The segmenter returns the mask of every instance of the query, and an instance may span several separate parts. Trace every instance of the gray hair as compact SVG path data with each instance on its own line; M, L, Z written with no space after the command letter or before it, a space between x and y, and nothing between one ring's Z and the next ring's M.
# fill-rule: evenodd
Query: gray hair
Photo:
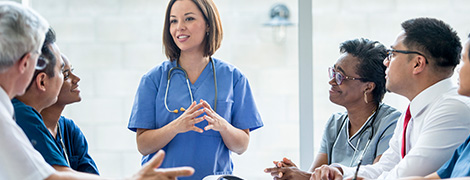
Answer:
M36 12L30 8L26 7L14 2L0 2L0 72L2 72L10 67L15 63L23 56L27 53L34 52L40 52L45 36L49 26L48 22Z

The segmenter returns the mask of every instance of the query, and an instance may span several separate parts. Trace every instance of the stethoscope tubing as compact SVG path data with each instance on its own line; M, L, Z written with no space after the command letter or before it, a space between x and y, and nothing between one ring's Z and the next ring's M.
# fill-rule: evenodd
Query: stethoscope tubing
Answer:
M173 77L172 71L174 70L178 70L182 71L185 77L187 86L190 96L191 100L190 104L194 101L193 96L191 89L187 72L183 69L184 68L179 67L178 61L176 64L177 64L176 67L171 68L168 72L167 77L167 84L165 92L164 101L165 108L166 108L168 112L174 112L169 109L167 102L168 91L171 79L172 75ZM211 65L212 65L214 81L215 96L214 101L214 111L216 111L217 107L217 92L218 94L217 86L216 71L214 63L212 59L210 59Z
M382 105L379 105L377 109L374 113L372 118L371 121L367 122L366 126L360 130L357 135L361 135L369 128L371 128L371 132L369 136L368 140L360 158L360 160L361 162L364 155L364 152L367 151L370 142L373 137L374 133L374 128L373 126L375 122L377 116ZM346 122L346 120L348 116L346 114L346 117L344 117L339 131L338 132L334 143L333 146L334 147L338 141L339 135ZM356 154L357 149L360 141L360 138L358 137L359 139L357 144L356 147L353 147L354 151L354 153L350 163L350 165L351 167L353 162ZM331 156L331 151L329 156Z
M366 151L367 151L370 144L371 138L367 141L367 142L365 146L364 151L362 152L358 162L357 167L352 180L356 180L358 175L359 169L362 163L364 155L365 155Z
M61 130L60 125L61 124L57 123L58 131L58 133L60 140L64 153L66 160L69 166L71 165L70 162L67 152L63 137L61 133Z
M191 100L191 104L194 101L191 89L190 90L189 79L187 73L183 68L178 67L174 67L170 69L168 73L168 77L166 89L165 94L164 101L166 102L164 103L166 108L169 112L173 112L169 110L167 103L167 99L168 91L170 83L171 77L174 75L170 73L174 70L181 70L185 76L185 78L188 90L190 95Z

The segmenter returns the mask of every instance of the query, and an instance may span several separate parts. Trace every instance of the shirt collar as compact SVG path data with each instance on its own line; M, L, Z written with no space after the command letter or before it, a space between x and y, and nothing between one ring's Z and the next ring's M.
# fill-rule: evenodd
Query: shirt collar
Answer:
M442 80L427 88L418 94L410 103L410 112L412 117L415 117L421 113L426 107L426 106L430 104L438 98L440 97L440 95L444 94L450 90L456 88L456 86L452 82L450 78L447 78Z
M1 87L0 88L0 104L4 106L11 117L13 117L14 111L13 104L12 106L11 100L5 90Z

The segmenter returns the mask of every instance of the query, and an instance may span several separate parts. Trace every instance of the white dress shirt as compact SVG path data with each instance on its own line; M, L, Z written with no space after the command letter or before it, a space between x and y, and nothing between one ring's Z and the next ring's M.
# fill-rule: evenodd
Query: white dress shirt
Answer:
M44 179L50 176L50 175L56 171L48 164L44 160L40 153L35 150L26 136L19 126L16 123L13 118L14 113L13 106L10 99L4 90L0 86L0 146L1 144L0 153L0 179L10 179L33 180Z
M358 176L374 179L396 179L409 176L424 176L436 171L451 157L454 151L459 145L463 143L470 133L470 98L458 95L457 89L450 79L445 79L424 90L415 97L410 103L411 118L406 133L406 155L402 160L401 153L403 127L405 112L400 116L394 134L389 143L389 149L384 152L379 162L373 165L361 166ZM351 176L355 173L356 167L348 167L342 166L345 178Z

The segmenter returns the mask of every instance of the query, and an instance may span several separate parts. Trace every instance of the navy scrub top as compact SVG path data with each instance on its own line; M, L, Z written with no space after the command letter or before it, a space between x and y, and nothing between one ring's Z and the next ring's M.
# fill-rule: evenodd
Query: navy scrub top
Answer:
M72 120L61 117L59 121L62 137L57 136L57 139L53 137L46 127L42 119L42 116L33 108L27 105L15 98L12 101L14 108L16 123L21 127L36 150L40 152L48 164L52 165L67 166L77 171L90 173L99 174L98 170L93 160L88 153L88 146L85 137L79 128L74 124ZM67 148L68 155L71 165L69 166L65 157L62 145L61 146L60 138L64 138L64 143Z

